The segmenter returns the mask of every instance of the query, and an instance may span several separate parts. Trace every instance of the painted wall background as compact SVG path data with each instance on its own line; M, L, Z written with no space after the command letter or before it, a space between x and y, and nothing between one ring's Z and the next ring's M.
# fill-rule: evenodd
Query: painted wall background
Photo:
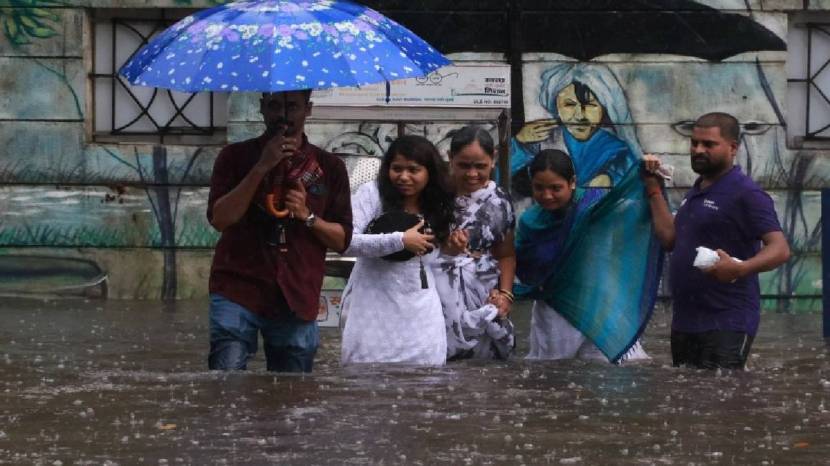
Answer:
M90 142L89 127L89 8L207 7L220 2L199 0L117 1L0 0L0 293L63 289L114 298L204 297L212 250L218 235L205 221L204 211L211 168L220 147L135 144L98 144ZM621 95L631 110L632 129L644 152L662 153L677 169L671 197L675 205L694 179L688 162L684 123L705 112L719 110L735 114L744 126L745 134L740 155L741 165L771 193L795 257L785 266L762 277L767 309L801 312L820 310L821 281L820 240L820 188L827 187L830 173L826 151L788 149L784 119L787 111L786 50L740 52L717 61L666 52L671 44L649 43L646 37L634 37L643 51L601 55L589 61L610 71L621 84ZM404 23L459 61L510 62L514 70L513 130L518 131L524 123L551 116L538 102L542 73L555 66L577 60L547 48L552 30L581 32L584 42L600 42L608 38L576 20L574 14L598 15L622 8L619 2L496 1L444 2L366 2ZM694 2L668 0L634 8L630 30L643 30L674 11L691 11L703 15L738 15L760 25L785 42L789 15L800 10L830 10L830 2L791 0L710 0ZM311 122L308 129L312 141L333 151L379 156L397 132L396 125L365 122ZM229 102L228 141L237 141L259 133L254 95L232 95ZM459 123L408 124L406 131L423 134L445 148L447 133ZM373 159L347 159L356 181L375 167ZM741 39L742 28L724 31L725 36ZM107 275L106 285L93 283L102 273Z

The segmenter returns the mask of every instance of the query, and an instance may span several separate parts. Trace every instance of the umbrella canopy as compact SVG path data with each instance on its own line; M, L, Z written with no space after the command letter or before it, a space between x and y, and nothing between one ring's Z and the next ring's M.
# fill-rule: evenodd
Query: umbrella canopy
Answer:
M662 53L697 57L711 61L718 61L743 52L768 50L775 51L786 51L786 45L782 39L750 16L726 12L689 0L552 0L546 3L546 15L536 11L522 13L523 41L526 52L554 52L585 61L607 54L618 53Z
M261 0L237 2L202 11L183 19L163 32L138 51L119 71L131 84L164 88L187 92L212 91L251 91L270 92L366 85L385 81L422 76L451 62L409 30L368 7L345 1L311 0L307 1Z

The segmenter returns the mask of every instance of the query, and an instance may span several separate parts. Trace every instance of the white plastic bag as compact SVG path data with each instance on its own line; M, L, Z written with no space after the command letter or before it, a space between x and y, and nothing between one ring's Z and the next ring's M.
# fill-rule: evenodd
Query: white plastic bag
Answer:
M714 250L701 246L696 248L697 254L694 260L693 265L698 268L702 270L706 270L714 266L718 262L720 258Z
M675 167L671 165L662 165L654 172L665 180L665 182L669 182L672 180L675 169Z
M701 246L696 248L697 254L692 265L702 270L706 270L714 266L720 259L719 255L714 250ZM743 262L740 259L734 258L733 259L739 262Z

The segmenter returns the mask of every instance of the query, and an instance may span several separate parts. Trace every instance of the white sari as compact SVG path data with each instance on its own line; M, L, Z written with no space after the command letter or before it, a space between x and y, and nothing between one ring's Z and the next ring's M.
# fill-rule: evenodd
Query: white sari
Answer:
M444 313L447 341L447 358L465 358L506 359L513 350L515 341L512 323L507 318L497 319L498 309L487 301L491 290L498 287L499 279L498 261L492 256L492 248L503 239L515 227L515 217L509 197L491 180L486 186L468 195L456 197L455 228L467 230L469 236L468 251L456 256L441 254L434 264L434 273Z

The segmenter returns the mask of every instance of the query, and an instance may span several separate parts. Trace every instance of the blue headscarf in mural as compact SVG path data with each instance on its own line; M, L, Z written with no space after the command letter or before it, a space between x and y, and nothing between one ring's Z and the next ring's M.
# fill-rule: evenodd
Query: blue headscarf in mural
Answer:
M556 105L556 97L564 89L575 82L580 82L588 87L602 106L607 119L613 125L599 128L588 141L579 142L567 131L560 126L554 129L546 142L524 145L514 138L511 142L511 174L515 174L519 170L528 165L533 157L539 150L550 147L566 151L573 158L577 171L577 179L580 184L588 184L603 168L611 164L609 176L618 180L628 166L634 164L642 158L642 151L636 136L634 125L623 89L616 77L606 66L581 63L567 63L555 65L542 74L539 101L540 105L547 110L554 119L560 120L559 112Z
M622 87L609 69L603 66L578 63L556 65L543 74L540 102L557 120L556 96L575 80L590 88L612 125L599 128L588 139L580 141L560 126L554 129L547 141L528 145L512 140L511 171L513 175L524 169L538 150L550 147L565 150L573 158L578 184L583 187L599 175L608 175L611 187L579 189L567 213L551 213L534 204L521 216L516 236L518 268L517 274L522 283L515 289L519 294L544 301L595 343L610 360L618 361L637 340L647 324L653 310L662 263L661 249L652 232L650 211L639 174L639 164L642 154Z

